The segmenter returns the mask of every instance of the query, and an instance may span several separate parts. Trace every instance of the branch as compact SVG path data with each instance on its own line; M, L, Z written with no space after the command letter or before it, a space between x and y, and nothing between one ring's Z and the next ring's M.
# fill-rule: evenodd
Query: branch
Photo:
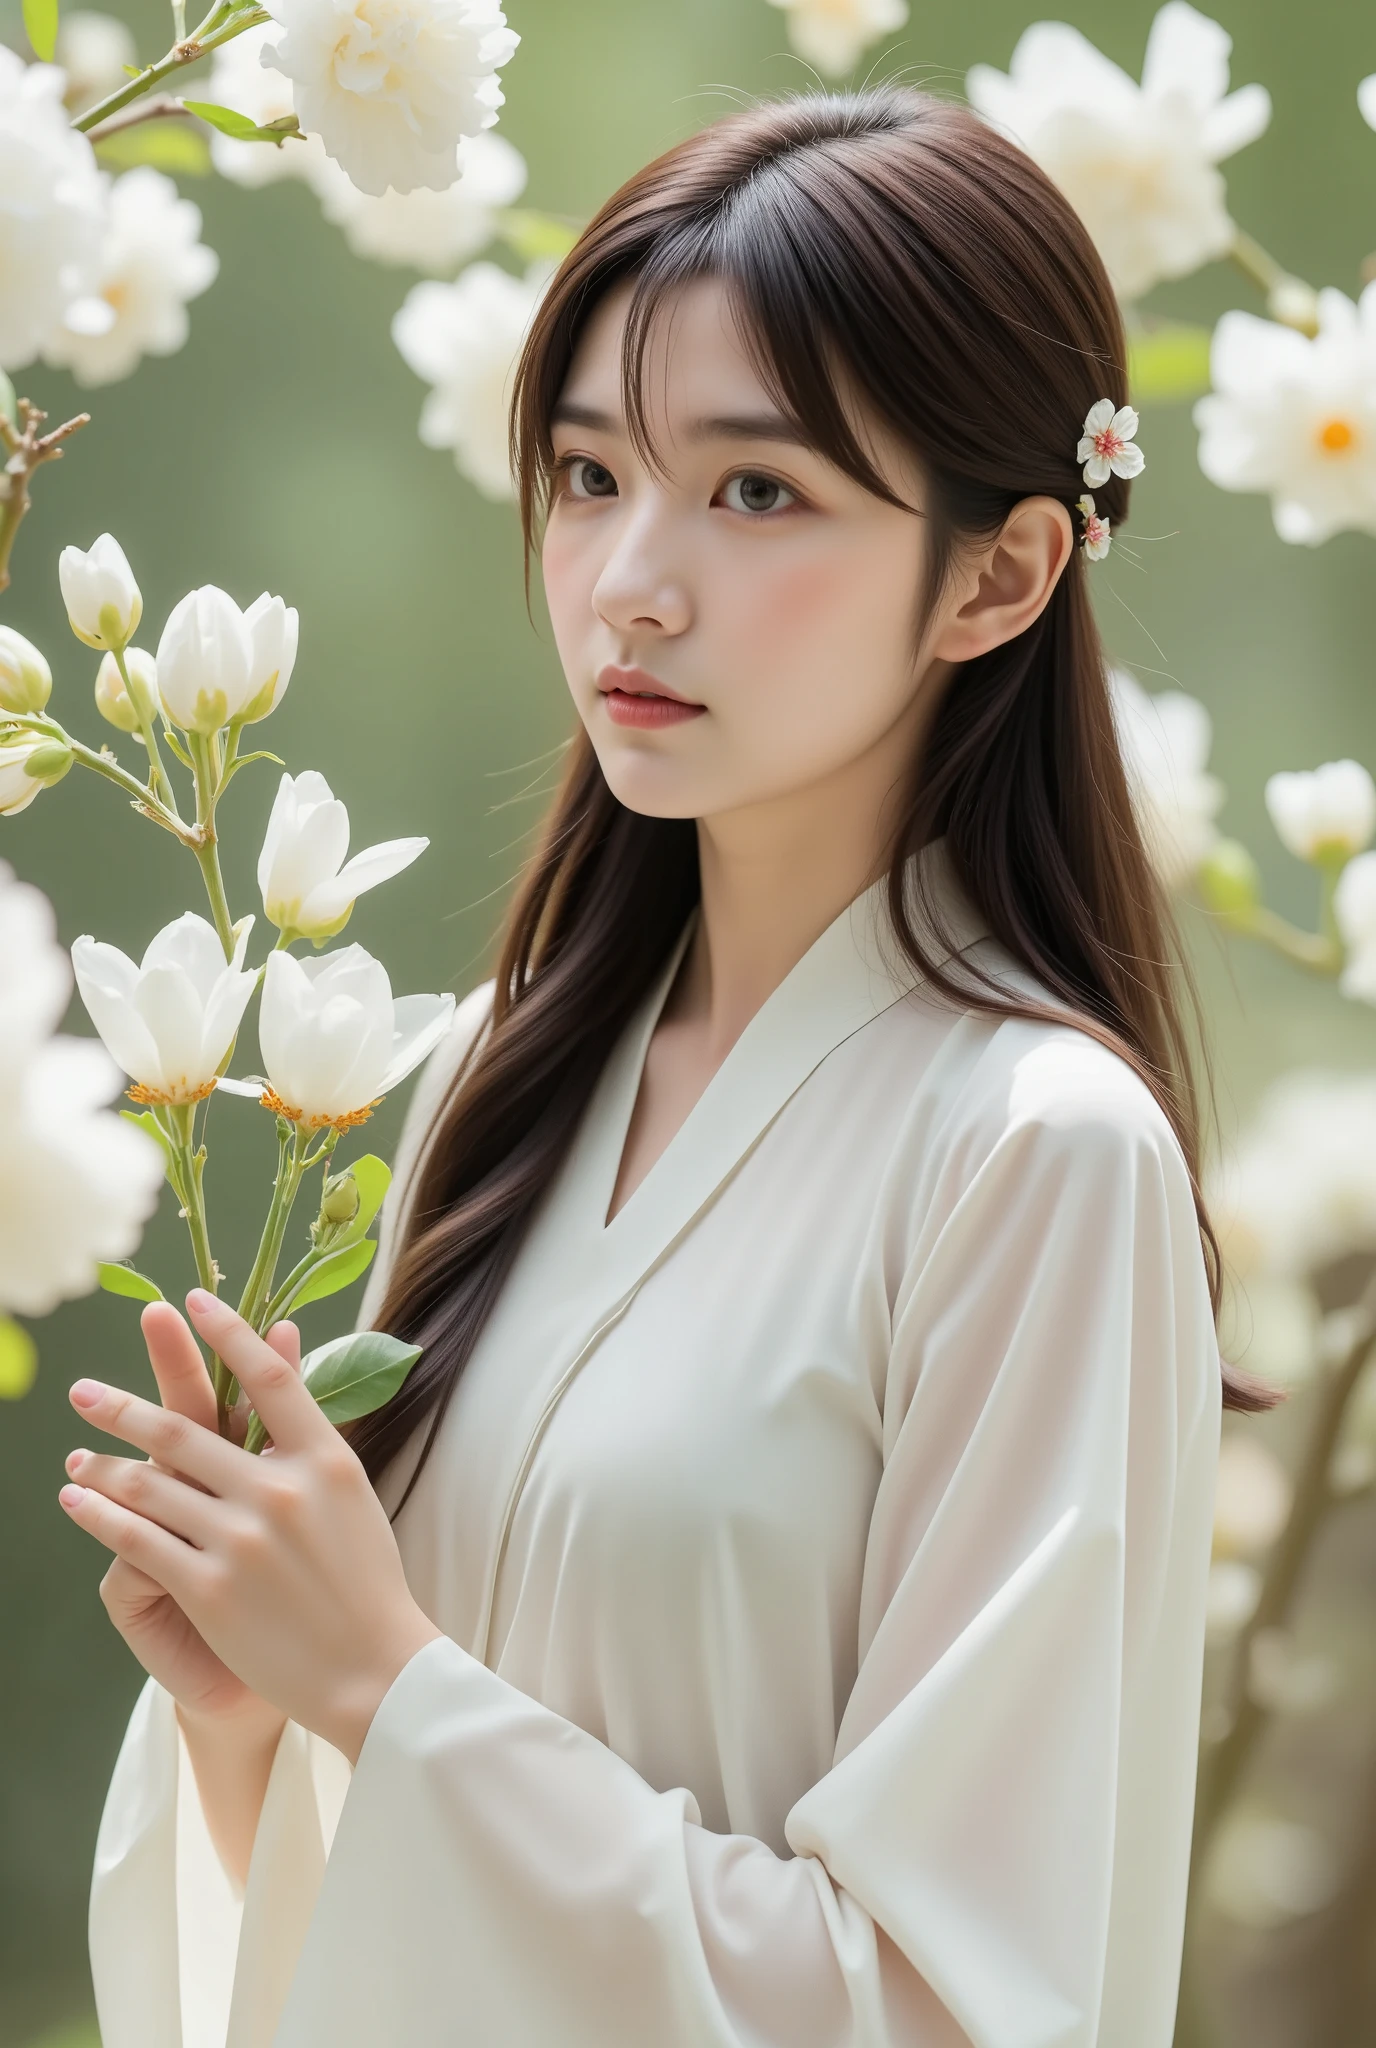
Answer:
M43 436L38 431L48 415L25 398L18 399L20 422L17 426L0 412L0 436L9 455L3 471L3 495L0 499L0 593L9 587L9 561L17 531L30 506L29 479L43 464L59 459L64 451L61 444L91 419L88 413L77 414Z
M87 133L92 145L99 145L119 133L150 121L162 119L194 119L182 101L167 93L151 97L125 111L112 116Z
M143 69L137 76L77 117L71 126L87 135L177 71L191 65L240 33L271 18L265 8L255 5L234 7L229 0L219 0L189 37L175 43L163 57Z

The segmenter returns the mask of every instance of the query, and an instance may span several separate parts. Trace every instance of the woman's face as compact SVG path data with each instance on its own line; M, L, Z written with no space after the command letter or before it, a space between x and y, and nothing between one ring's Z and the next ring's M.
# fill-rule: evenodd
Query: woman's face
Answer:
M916 511L903 510L871 494L801 442L747 358L719 284L707 279L684 289L655 329L646 370L648 424L662 469L648 465L631 444L621 400L621 341L630 287L609 296L586 328L555 415L556 482L542 558L545 587L559 653L577 707L614 795L640 814L705 819L805 792L860 766L899 780L918 729L920 667L915 643L923 589L924 535L921 482L898 447L872 431L866 437L880 471Z

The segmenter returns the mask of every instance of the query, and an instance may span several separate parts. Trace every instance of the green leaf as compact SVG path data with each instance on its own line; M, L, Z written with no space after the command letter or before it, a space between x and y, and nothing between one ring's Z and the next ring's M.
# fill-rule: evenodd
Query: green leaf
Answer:
M310 1271L303 1284L283 1306L282 1315L290 1314L297 1308L327 1297L345 1288L366 1271L375 1255L376 1244L369 1240L334 1251Z
M165 1297L155 1283L129 1266L118 1264L102 1263L97 1266L100 1287L108 1293L145 1302L163 1301Z
M214 103L185 99L182 103L186 110L224 134L237 140L258 141L281 144L285 138L299 132L294 115L262 127L240 112Z
M171 1168L173 1157L170 1141L151 1111L136 1112L129 1110L120 1110L120 1116L143 1130L160 1145L169 1169Z
M370 1331L349 1334L317 1349L303 1362L303 1380L328 1420L338 1425L374 1412L394 1396L421 1355L421 1347L407 1344L385 1333Z
M332 1248L336 1250L358 1243L366 1234L378 1214L391 1182L392 1174L385 1162L375 1155L364 1155L341 1170L353 1176L359 1194L359 1209L347 1228L332 1242Z
M498 232L501 238L523 261L530 262L542 259L561 260L571 250L578 238L579 230L550 215L526 209L508 209L501 214Z
M1129 335L1129 385L1134 403L1174 403L1192 399L1208 391L1210 384L1211 331L1207 328L1165 321L1159 325L1134 331Z
M23 0L23 18L26 33L36 56L40 61L51 62L54 54L59 18L58 0Z
M0 1399L21 1399L32 1386L37 1371L37 1348L28 1332L12 1319L0 1315Z
M208 142L202 131L189 123L171 119L149 121L118 131L97 144L97 157L102 166L117 171L149 164L167 174L200 177L210 175L212 166Z

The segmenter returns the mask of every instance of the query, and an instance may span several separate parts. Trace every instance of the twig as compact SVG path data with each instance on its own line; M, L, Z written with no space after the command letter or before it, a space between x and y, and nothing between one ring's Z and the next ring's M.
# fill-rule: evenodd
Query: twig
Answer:
M181 100L169 94L154 95L124 111L114 114L88 133L88 138L93 145L99 145L119 133L146 122L161 119L183 119L189 121L195 119Z
M62 444L91 418L87 412L76 415L45 435L38 432L48 415L25 398L18 399L20 422L17 426L0 412L0 431L8 456L3 473L3 496L0 500L0 592L9 587L9 560L18 529L30 506L29 480L41 465L59 459L64 452Z

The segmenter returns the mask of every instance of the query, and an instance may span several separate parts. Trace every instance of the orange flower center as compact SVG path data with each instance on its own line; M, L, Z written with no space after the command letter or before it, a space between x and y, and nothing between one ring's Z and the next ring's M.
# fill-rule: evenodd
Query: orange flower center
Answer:
M1320 447L1326 454L1345 454L1353 448L1357 439L1356 430L1347 418L1333 417L1324 422L1317 433L1317 440Z
M359 1125L369 1119L375 1102L363 1108L337 1116L314 1116L306 1118L302 1111L286 1104L273 1088L267 1087L260 1097L262 1106L292 1122L301 1124L305 1129L314 1130L331 1127L342 1133Z
M132 1084L126 1091L128 1098L140 1104L158 1106L181 1105L202 1100L214 1092L216 1084L214 1079L194 1090L184 1089L178 1092L156 1090L140 1083Z

